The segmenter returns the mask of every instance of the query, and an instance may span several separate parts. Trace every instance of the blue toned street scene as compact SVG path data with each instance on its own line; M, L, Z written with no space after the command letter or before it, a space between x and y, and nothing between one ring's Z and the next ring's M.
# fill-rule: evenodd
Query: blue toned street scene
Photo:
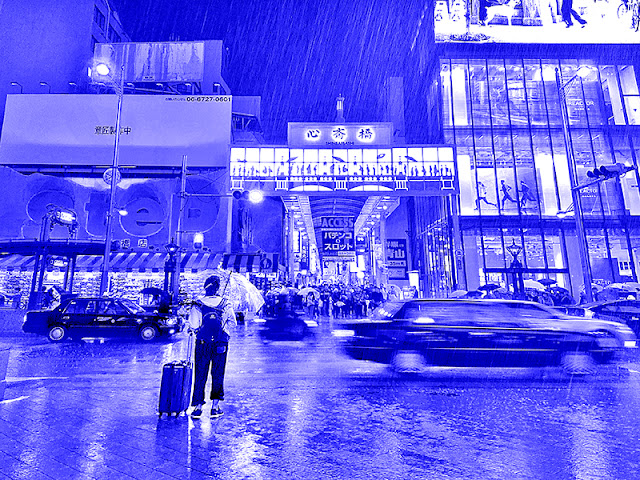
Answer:
M640 130L640 2L559 0L307 1L56 0L52 2L0 1L0 420L0 479L586 479L640 478L640 348Z

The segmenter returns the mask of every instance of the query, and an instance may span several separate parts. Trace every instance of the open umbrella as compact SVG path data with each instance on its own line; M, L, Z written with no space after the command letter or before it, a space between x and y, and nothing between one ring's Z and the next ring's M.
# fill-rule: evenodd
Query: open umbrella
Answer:
M478 290L484 291L488 291L487 292L495 290L501 287L500 285L492 283L489 283L478 287Z
M557 283L557 281L553 279L549 278L543 278L538 280L538 282L547 287L549 286Z
M155 287L145 287L139 292L143 295L150 295L157 299L157 304L159 311L166 311L170 308L171 302L171 298L170 294L166 291L162 289Z
M473 291L468 291L465 296L465 298L480 298L483 296L483 292L482 292L478 290L471 290Z
M238 273L219 269L214 271L214 275L219 276L221 281L219 293L230 302L235 311L240 311L256 312L263 306L265 302L263 297L259 290L244 276Z
M596 292L600 292L603 291L603 287L597 284L593 283L592 284L592 291ZM581 289L581 293L585 291L584 285L582 285Z
M532 289L541 291L545 290L545 286L541 283L537 281L529 279L525 279L527 280L524 280L524 287Z
M312 294L316 297L320 297L320 293L315 288L309 287L304 287L298 291L298 294L302 296L302 297L306 297L310 294Z
M465 290L456 290L448 294L449 299L450 298L463 298L468 292Z
M277 293L281 295L294 295L298 294L298 289L288 286L284 286L280 288L280 289Z
M620 290L626 292L635 292L635 288L633 288L622 283L612 283L603 288L606 290L611 290L615 289L616 290Z
M625 286L635 290L635 291L640 292L640 283L636 282L624 282L623 285L625 285Z

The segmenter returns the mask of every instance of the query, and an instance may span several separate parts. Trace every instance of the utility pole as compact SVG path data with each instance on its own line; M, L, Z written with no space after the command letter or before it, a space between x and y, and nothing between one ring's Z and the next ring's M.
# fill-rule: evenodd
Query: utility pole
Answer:
M181 261L183 246L183 221L184 211L186 207L186 202L187 198L186 191L187 165L187 155L182 156L181 172L180 203L177 222L176 241L177 247L175 269L172 278L171 284L172 304L177 305L179 297L180 278L181 268Z

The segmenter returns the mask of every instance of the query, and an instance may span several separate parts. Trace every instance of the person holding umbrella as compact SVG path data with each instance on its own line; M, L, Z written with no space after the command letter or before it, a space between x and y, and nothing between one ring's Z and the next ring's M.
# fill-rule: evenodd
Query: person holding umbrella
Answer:
M232 327L236 326L236 318L231 303L218 293L220 286L220 280L219 276L211 275L204 283L205 296L200 299L192 306L189 316L189 323L196 334L194 386L191 403L194 408L191 414L192 418L201 416L205 401L205 389L208 375L210 370L212 382L210 397L213 402L211 413L211 417L220 417L223 413L219 406L219 402L224 400L224 391L223 384L230 336Z

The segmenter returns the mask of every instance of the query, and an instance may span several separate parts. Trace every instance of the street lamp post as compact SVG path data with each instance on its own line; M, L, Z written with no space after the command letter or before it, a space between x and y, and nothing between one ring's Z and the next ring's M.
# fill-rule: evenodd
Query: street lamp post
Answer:
M115 206L115 192L118 182L119 148L124 85L124 55L123 58L120 71L119 84L114 85L118 98L114 147L111 170L109 204L107 212L106 225L105 246L100 285L100 296L108 291L109 279L109 262L111 251L111 243L113 232L113 222ZM110 75L109 65L101 64L96 67L99 74L104 75Z
M573 147L568 128L569 120L566 99L566 89L576 78L580 77L580 70L570 79L566 82L562 83L560 71L556 67L555 72L560 104L564 140L568 166L570 185L571 189L575 222L583 277L586 302L593 302L592 283L592 278L590 266L586 233L584 225L583 213L577 179L577 167L574 155ZM587 67L580 67L583 69Z
M509 253L512 255L513 259L510 266L513 276L514 293L515 293L517 297L524 297L524 285L522 265L519 261L518 257L522 250L521 246L515 243L515 239L513 239L512 244L506 247Z

